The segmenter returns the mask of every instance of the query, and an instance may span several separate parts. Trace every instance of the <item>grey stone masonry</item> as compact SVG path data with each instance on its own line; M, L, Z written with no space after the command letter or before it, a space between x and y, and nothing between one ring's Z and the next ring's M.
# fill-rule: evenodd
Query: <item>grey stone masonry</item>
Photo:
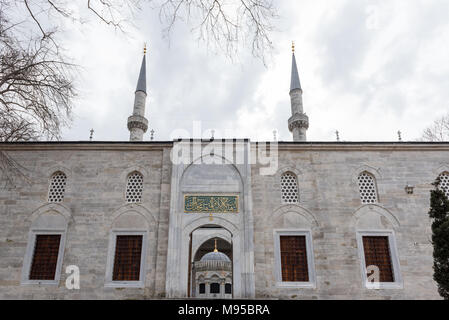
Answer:
M252 163L247 156L258 151L259 145L246 141L234 145L246 151L242 163L233 164L232 160L208 149L201 157L214 162L206 165L193 156L186 164L173 164L171 158L175 142L118 142L2 143L0 149L22 166L24 177L9 172L13 182L8 182L4 174L0 179L0 299L133 299L178 298L187 297L189 254L189 242L192 232L203 226L217 225L227 230L232 244L234 298L327 299L440 299L434 279L429 211L431 183L443 172L449 172L449 143L279 143L276 173L272 175L261 175L266 164ZM144 268L141 272L142 285L113 287L109 280L115 235L121 232L144 234ZM394 280L378 289L370 288L365 279L366 273L360 240L366 233L389 236ZM53 283L34 283L26 278L33 252L33 236L39 232L62 234L61 257L57 277ZM280 276L279 234L307 234L310 284L285 283ZM182 208L185 194L238 195L239 211L231 214L186 213ZM281 198L281 177L286 171L297 176L299 204L284 204ZM144 177L141 203L127 203L125 195L128 176L137 171ZM376 203L361 204L358 175L368 172L374 178L377 197ZM62 171L66 176L63 201L50 204L48 194L52 175ZM77 265L80 271L80 290L66 289L66 267ZM414 186L413 193L406 192L405 186ZM189 141L177 145L190 146ZM215 160L226 160L222 165ZM193 248L201 245L194 241Z

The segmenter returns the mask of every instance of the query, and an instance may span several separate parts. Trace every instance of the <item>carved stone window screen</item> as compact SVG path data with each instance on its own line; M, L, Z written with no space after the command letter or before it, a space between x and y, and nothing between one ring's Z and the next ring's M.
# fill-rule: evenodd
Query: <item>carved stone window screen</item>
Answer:
M440 187L445 193L448 198L449 196L449 174L448 172L444 172L439 176L440 180Z
M65 174L62 172L58 172L54 174L53 173L50 184L48 198L48 202L57 203L59 203L63 201L65 193L66 182L67 178Z
M286 172L288 173L284 173L281 177L281 189L282 203L290 204L299 203L299 196L298 189L297 176L290 172Z
M361 202L364 204L373 204L378 203L378 198L375 178L371 174L367 172L362 172L358 177L359 190L360 194Z
M126 201L129 203L140 203L142 199L143 183L143 177L139 172L135 172L131 174L130 174L128 178L127 184L126 197Z

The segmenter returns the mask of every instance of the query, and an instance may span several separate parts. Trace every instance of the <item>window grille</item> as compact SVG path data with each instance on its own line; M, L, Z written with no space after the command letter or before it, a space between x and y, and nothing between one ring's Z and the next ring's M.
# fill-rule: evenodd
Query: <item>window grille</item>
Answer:
M281 177L281 186L282 202L285 203L291 203L291 204L299 202L298 187L297 179L295 174L288 172L284 173Z
M140 281L141 252L142 254L142 238L141 234L136 236L117 236L116 241L115 257L114 262L113 277L113 281Z
M219 294L220 292L220 284L218 283L211 283L210 286L210 293L213 294Z
M440 180L440 187L445 193L448 198L449 196L449 174L448 172L444 172L439 176Z
M376 266L379 268L379 272L380 282L395 282L390 252L389 242L389 238L386 236L363 236L363 243L365 259L366 267L371 266ZM368 278L371 274L367 274Z
M35 245L32 263L29 276L29 280L54 280L57 265L61 235L36 235Z
M366 172L362 172L358 177L359 190L360 194L361 202L364 204L374 204L378 202L378 199L375 179L372 175Z
M136 172L135 172L130 175L129 175L127 183L126 200L129 203L137 203L141 202L143 186L143 177L140 173Z
M66 180L67 178L65 174L61 172L57 172L52 176L50 184L48 198L48 202L58 203L63 201L64 197L66 184Z
M280 236L280 245L282 277L282 282L308 282L309 280L306 241L306 236Z

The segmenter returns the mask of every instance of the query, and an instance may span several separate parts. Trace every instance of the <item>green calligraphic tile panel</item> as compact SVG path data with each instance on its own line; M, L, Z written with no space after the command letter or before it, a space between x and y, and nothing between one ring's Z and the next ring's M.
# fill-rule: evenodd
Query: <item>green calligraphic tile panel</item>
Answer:
M238 213L238 196L222 196L200 195L185 195L184 200L185 213Z

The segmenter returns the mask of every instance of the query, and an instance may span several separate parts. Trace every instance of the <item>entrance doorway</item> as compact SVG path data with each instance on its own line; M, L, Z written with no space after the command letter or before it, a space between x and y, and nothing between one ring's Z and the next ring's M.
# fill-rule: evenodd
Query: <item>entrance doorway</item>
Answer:
M193 231L190 236L189 273L189 296L194 298L211 299L229 299L233 297L233 262L232 235L229 231L222 227L214 225L205 225Z

